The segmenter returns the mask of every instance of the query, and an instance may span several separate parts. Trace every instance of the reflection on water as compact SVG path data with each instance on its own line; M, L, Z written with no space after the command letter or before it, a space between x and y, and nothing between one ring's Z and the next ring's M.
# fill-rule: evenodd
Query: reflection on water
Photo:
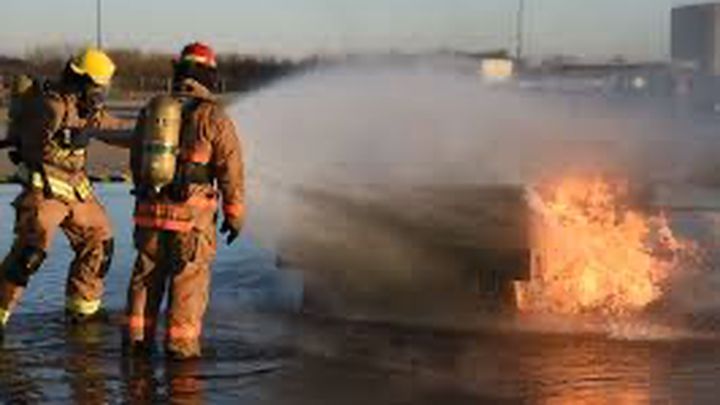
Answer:
M306 327L302 339L304 348L312 353L364 363L369 359L387 369L412 375L420 381L433 380L475 395L480 398L502 398L515 403L563 404L608 404L676 403L715 404L720 391L715 382L720 378L720 338L699 340L619 341L595 334L557 335L529 333L500 333L458 334L361 326L332 325L323 327L324 333L311 333Z
M159 375L157 366L152 360L144 358L131 358L121 360L121 375L125 383L124 392L124 399L127 403L138 404L153 404L167 402L189 404L203 404L207 403L204 395L205 383L201 373L201 364L196 361L166 365L163 375Z
M273 332L279 327L270 324L265 328L261 319L253 320L241 326L271 331L255 343L251 334L245 334L239 325L245 321L237 316L234 320L210 318L211 330L207 337L207 354L202 360L191 362L167 362L161 352L151 358L122 355L119 330L120 314L113 314L109 321L86 325L72 325L63 323L61 311L39 315L23 315L18 317L9 329L4 345L0 352L0 403L67 403L90 404L125 403L181 403L185 404L234 403L233 396L242 393L245 386L261 376L270 375L284 368L286 364L297 360Z
M62 320L64 278L71 254L63 238L58 238L47 264L33 281L19 313L12 321L0 352L0 402L24 404L47 403L104 404L108 403L253 404L391 404L395 405L466 404L605 404L672 403L715 404L720 396L720 339L711 334L669 334L666 339L614 340L598 334L556 334L513 331L464 334L392 327L328 322L252 313L249 308L294 309L299 301L297 280L289 279L275 268L272 254L254 249L248 239L243 246L222 249L214 272L213 299L206 325L205 358L193 363L166 362L161 352L153 359L123 357L121 350L119 324L132 254L130 243L130 199L125 186L106 186L99 190L117 226L118 254L108 281L107 301L111 320L86 326L68 326ZM18 189L0 186L0 242L9 247L12 213L8 206Z
M9 350L0 350L0 399L5 403L34 403L38 402L44 398L41 387L36 379L31 377L26 370L28 365L22 363L23 357L17 351Z

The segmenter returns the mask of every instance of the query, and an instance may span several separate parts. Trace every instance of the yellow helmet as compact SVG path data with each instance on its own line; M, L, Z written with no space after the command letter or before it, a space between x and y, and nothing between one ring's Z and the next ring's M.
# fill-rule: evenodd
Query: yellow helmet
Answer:
M87 75L96 85L108 87L115 72L116 67L114 63L106 53L96 48L89 48L71 59L70 64L71 69L76 73L80 75Z

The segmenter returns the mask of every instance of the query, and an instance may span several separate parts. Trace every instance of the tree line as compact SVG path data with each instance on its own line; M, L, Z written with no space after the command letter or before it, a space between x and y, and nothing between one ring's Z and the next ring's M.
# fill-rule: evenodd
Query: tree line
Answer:
M254 90L273 81L308 68L317 62L310 59L297 61L272 57L251 56L235 54L219 54L218 59L218 70L220 82L220 92L246 92ZM112 91L126 95L140 94L167 90L172 73L172 63L173 55L154 52L146 52L130 49L109 49L108 53L118 66ZM0 76L7 78L21 74L27 74L42 78L51 79L57 76L62 70L73 50L69 48L39 48L22 57L13 57L0 55Z

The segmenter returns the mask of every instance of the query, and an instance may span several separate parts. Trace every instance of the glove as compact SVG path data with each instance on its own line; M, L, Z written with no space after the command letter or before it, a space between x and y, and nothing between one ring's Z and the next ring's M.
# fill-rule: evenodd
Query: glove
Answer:
M76 131L72 131L71 136L71 140L70 144L73 149L82 149L87 148L90 142L90 136L89 131L83 130Z
M220 230L220 233L224 235L227 234L226 241L227 245L231 245L238 237L240 233L240 227L232 223L226 219L224 220Z
M80 108L80 116L87 119L91 119L95 117L102 111L106 109L105 100L106 96L106 92L103 88L97 87L92 87L87 89L82 100Z

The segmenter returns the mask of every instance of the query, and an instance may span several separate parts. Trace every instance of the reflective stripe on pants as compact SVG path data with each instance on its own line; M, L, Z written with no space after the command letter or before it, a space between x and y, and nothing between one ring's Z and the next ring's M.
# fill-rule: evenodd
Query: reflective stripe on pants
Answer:
M168 331L168 337L172 340L191 340L198 339L201 333L200 327L199 329L197 325L171 325Z
M101 300L86 300L80 297L75 296L73 297L68 297L66 301L66 309L72 313L87 316L92 315L98 312L101 306L102 302Z
M8 310L0 308L0 327L4 327L8 322L11 315L11 312Z

